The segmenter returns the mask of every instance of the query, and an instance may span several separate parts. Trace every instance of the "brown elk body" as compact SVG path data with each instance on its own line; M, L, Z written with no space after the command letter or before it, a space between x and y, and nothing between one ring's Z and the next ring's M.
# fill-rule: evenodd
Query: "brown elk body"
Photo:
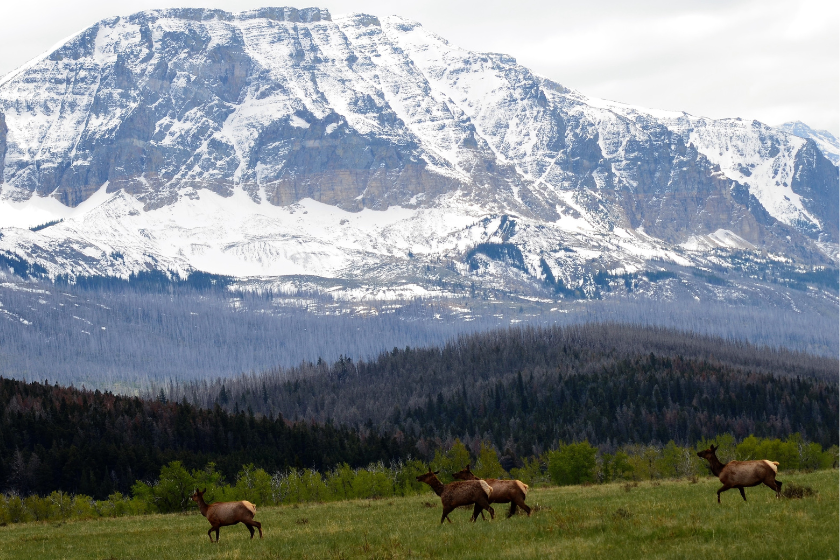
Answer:
M206 487L202 492L196 489L191 499L197 503L201 512L207 519L211 525L208 535L213 543L212 531L216 532L216 542L218 542L220 527L234 525L241 522L246 525L253 540L255 527L259 530L260 538L263 538L261 523L254 520L256 512L256 506L249 501L227 502L219 502L208 505L204 500L203 496L206 491Z
M484 481L458 481L445 485L440 482L436 475L439 471L434 472L430 471L415 478L419 481L428 484L441 499L443 510L441 521L447 520L451 523L448 514L456 508L462 506L475 504L476 511L487 510L493 519L495 515L494 509L490 505L490 497L493 489ZM474 513L470 520L474 522L478 514Z
M531 508L524 503L529 489L528 485L518 480L488 479L483 480L489 484L492 489L492 493L490 499L490 503L511 503L508 514L508 518L514 515L517 507L522 508L529 517L531 513ZM453 477L457 480L479 480L470 469L470 464L466 468L453 474ZM477 508L475 512L475 516L483 512Z
M776 492L777 499L781 496L782 482L776 480L778 462L773 462L766 460L732 461L725 464L721 463L716 455L717 447L711 445L709 449L697 453L698 456L707 460L711 470L719 478L723 485L717 492L717 500L720 504L720 493L732 488L738 488L742 497L746 501L744 488L756 486L763 483Z

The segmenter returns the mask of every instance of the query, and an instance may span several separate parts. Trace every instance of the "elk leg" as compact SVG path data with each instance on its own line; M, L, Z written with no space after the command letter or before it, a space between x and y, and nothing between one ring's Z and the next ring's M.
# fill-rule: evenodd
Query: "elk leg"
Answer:
M515 501L511 501L511 503L507 517L508 518L509 518L516 514L517 505Z
M251 524L247 522L243 522L250 533L250 538L253 539L253 538L255 531Z
M732 488L731 486L725 484L724 486L720 488L717 492L717 497L718 503L722 503L720 501L720 494L725 491Z
M445 519L451 523L451 519L448 518L448 514L455 508L444 506L441 519L441 523L442 525Z
M744 500L744 501L748 501L746 499L745 492L743 487L739 487L738 489L739 489L741 495Z
M259 531L259 534L261 539L263 538L263 534L261 526L261 523L256 521L252 521L253 525L256 526Z
M214 543L213 538L211 533L212 533L214 529L215 528L211 526L207 533L209 538L210 538L211 543Z
M490 505L488 498L483 496L480 500L476 502L481 507L488 510L491 516L491 520L495 518L495 514L494 510Z
M776 492L777 499L779 497L780 497L781 486L781 482L779 482L774 480L769 482L765 481L763 483L770 488Z
M520 498L517 501L517 505L526 512L526 513L530 518L531 512L531 508L525 504L524 500Z
M219 542L219 538L220 526L218 526L215 528L216 536L216 541L214 542L218 543Z
M480 505L476 504L474 508L474 519L472 520L477 520L478 514L480 514L483 521L487 520L486 519L483 508Z

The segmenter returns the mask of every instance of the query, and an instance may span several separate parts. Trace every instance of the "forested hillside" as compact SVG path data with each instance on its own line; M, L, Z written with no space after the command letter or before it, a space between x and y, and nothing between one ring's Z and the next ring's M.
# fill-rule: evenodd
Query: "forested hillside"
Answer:
M26 494L61 490L102 498L116 491L127 492L137 480L152 480L169 461L181 461L187 469L200 469L212 461L227 478L249 463L275 474L290 468L332 469L343 463L356 467L414 457L428 462L459 437L476 456L485 447L499 454L508 469L561 444L587 440L603 453L615 453L619 447L636 444L661 446L672 440L683 447L727 432L739 441L750 435L784 439L793 434L826 447L838 444L838 360L733 343L671 330L604 324L559 328L518 328L462 336L439 348L395 349L367 362L343 357L331 365L322 362L219 381L168 385L143 398L0 378L0 488Z
M742 344L670 330L609 324L540 328L524 327L463 336L440 348L391 350L374 360L357 362L345 357L330 365L323 362L209 383L199 382L160 388L167 395L206 407L219 405L233 411L249 408L264 414L283 414L286 418L333 422L418 439L422 446L459 437L466 442L491 441L500 451L508 449L522 456L537 453L561 441L589 441L609 448L620 444L676 441L687 444L728 431L740 438L752 434L767 437L783 437L794 432L826 446L837 443L838 400L837 389L838 360Z
M137 480L156 478L162 465L177 459L190 468L201 468L213 461L222 472L232 476L244 464L253 463L273 472L290 467L325 469L340 463L359 465L406 456L413 450L407 441L401 444L392 438L369 434L362 439L354 429L306 422L290 423L279 417L260 417L244 412L232 414L219 409L203 410L188 404L170 403L35 383L28 383L0 378L0 488L24 494L45 494L55 490L84 494L102 499L115 491L126 493Z

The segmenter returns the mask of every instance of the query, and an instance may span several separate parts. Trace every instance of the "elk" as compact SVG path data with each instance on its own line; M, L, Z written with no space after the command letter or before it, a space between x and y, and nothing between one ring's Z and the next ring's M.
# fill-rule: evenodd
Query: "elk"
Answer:
M490 499L490 503L510 503L510 509L507 517L509 518L515 514L517 506L523 509L529 517L531 513L531 508L525 504L525 498L530 487L518 480L483 479L493 489ZM479 480L470 469L469 463L466 468L453 474L453 477L457 480ZM483 513L476 505L476 510L473 515L477 517L480 512L483 518Z
M490 506L489 498L493 490L484 480L470 481L456 481L446 485L442 484L436 475L441 471L432 472L430 468L427 473L416 477L418 481L428 484L441 499L443 510L441 521L447 520L451 523L448 514L456 508L462 506L475 504L475 509L479 512L483 509L488 510L493 520L495 515L494 509ZM470 520L474 522L478 514L474 513Z
M254 520L256 512L256 506L250 502L246 501L213 503L208 505L204 500L203 496L207 489L200 491L196 488L194 493L190 498L198 504L202 514L207 518L211 525L208 535L213 543L212 531L216 532L216 541L218 544L220 527L234 525L241 522L247 526L253 540L255 527L259 530L260 538L263 538L261 523Z
M717 500L720 504L720 493L732 488L738 488L742 497L746 501L744 488L756 486L762 483L776 492L776 497L780 499L782 482L775 480L778 462L765 460L731 461L725 464L721 463L716 455L717 447L713 444L707 449L696 454L700 457L706 459L709 463L710 469L714 475L718 476L723 485L717 492Z

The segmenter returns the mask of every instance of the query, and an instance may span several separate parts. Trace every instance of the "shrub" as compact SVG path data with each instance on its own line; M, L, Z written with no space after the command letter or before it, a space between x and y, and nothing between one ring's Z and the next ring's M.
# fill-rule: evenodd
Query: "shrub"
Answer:
M237 477L237 481L235 485L235 493L238 500L247 500L257 505L276 504L275 494L271 477L265 470L255 468L253 463L242 467Z
M495 449L488 443L482 442L480 447L479 456L473 471L476 476L483 479L488 478L504 478L507 474L500 463Z
M580 484L584 482L594 482L596 462L596 449L590 445L588 440L580 443L563 445L557 451L549 452L548 470L552 480L555 484L562 485Z
M810 487L806 486L801 486L791 482L785 485L782 495L786 498L799 499L815 496L818 493Z

